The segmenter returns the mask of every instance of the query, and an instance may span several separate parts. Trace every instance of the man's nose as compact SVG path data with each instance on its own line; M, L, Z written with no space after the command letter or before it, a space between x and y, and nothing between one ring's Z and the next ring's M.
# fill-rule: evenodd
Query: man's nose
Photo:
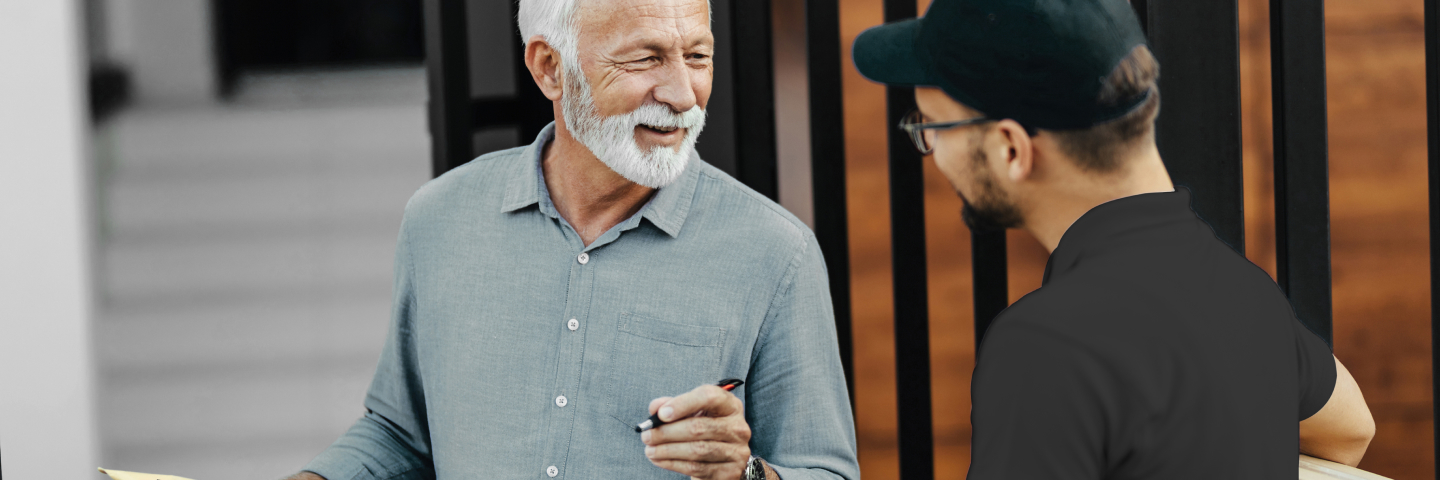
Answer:
M691 68L682 62L679 63L669 63L662 67L662 72L657 72L661 77L653 92L655 100L668 106L675 112L687 112L697 104L697 99L690 76Z

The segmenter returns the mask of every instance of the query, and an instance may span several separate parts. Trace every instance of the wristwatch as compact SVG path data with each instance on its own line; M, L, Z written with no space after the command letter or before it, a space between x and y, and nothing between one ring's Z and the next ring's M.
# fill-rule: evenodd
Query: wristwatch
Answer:
M763 459L760 456L751 455L748 460L742 478L744 480L766 480L766 476Z

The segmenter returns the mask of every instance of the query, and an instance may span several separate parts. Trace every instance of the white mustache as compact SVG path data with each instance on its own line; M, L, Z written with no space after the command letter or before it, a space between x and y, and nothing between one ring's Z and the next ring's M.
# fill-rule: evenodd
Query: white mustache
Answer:
M677 113L665 105L657 103L646 103L630 112L615 117L623 118L625 123L635 126L643 125L652 127L692 129L703 126L706 118L706 112L697 105L685 112Z

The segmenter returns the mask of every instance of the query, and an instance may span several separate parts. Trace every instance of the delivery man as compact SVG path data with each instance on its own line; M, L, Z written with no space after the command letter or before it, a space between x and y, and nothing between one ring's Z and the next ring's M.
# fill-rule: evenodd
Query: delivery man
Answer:
M914 86L918 109L900 125L923 153L929 154L965 202L965 220L973 228L1022 228L1051 251L1042 286L998 315L980 347L972 387L973 450L969 479L1294 479L1297 451L1356 466L1374 434L1374 422L1355 382L1324 341L1295 317L1285 296L1267 274L1228 247L1190 208L1191 192L1173 186L1154 142L1154 120L1159 110L1158 68L1130 6L1125 0L934 0L925 17L871 28L856 39L852 56L866 78L891 85Z

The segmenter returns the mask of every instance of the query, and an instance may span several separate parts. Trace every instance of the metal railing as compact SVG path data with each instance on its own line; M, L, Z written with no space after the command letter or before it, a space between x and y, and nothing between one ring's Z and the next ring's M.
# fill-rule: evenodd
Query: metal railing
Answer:
M1429 214L1431 324L1432 368L1432 422L1440 417L1440 351L1440 321L1440 303L1435 300L1440 297L1440 0L1424 0L1424 22L1425 36L1428 168ZM1434 461L1440 465L1440 428L1434 428ZM1440 478L1440 466L1436 466L1437 478Z

